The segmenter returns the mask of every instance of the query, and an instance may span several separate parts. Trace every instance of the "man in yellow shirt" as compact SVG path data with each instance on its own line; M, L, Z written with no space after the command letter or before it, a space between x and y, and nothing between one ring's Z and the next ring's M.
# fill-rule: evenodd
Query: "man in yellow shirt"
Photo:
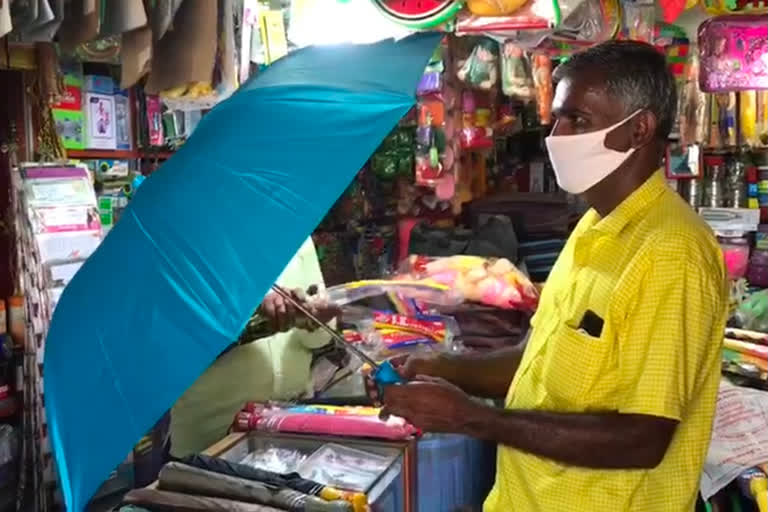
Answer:
M408 359L400 371L413 382L384 390L385 412L402 416L428 431L458 432L499 443L496 483L485 504L485 512L693 511L701 472L709 442L719 380L721 344L727 307L727 281L722 254L709 228L666 184L658 168L674 118L676 96L674 82L663 57L651 46L635 42L609 42L580 53L557 69L553 132L546 142L559 185L567 191L581 196L592 206L574 230L547 281L525 345L491 354ZM470 399L469 395L505 398L505 409L489 407Z

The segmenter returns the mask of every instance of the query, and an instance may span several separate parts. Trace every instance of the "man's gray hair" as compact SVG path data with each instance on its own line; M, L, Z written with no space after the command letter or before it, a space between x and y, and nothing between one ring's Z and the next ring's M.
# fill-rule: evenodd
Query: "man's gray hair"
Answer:
M677 104L677 94L675 80L667 65L665 57L659 50L649 44L633 41L610 41L575 54L567 61L557 67L554 73L554 81L557 82L565 78L586 77L597 77L605 83L606 92L624 104L625 116L641 109L646 109L655 115L658 123L656 133L657 137L664 139L668 137L674 124Z

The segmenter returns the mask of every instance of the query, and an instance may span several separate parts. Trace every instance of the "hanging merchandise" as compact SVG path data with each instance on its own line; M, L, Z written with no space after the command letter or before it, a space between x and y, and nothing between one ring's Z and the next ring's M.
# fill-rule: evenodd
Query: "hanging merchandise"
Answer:
M372 0L375 6L388 18L396 23L412 29L426 29L436 27L453 19L463 6L463 0Z
M760 145L764 146L768 146L768 91L757 91L756 96L756 136Z
M685 80L680 88L679 117L679 128L680 140L683 147L706 142L705 136L708 126L706 117L708 96L700 91L698 86L699 64L698 56L694 55L687 68Z
M535 89L531 70L531 66L522 49L512 42L505 42L502 47L501 56L502 88L504 95L513 97L519 101L528 102L535 100Z
M498 80L498 47L496 43L488 39L482 39L474 45L469 56L465 59L458 60L457 65L458 65L457 76L463 83L472 88L486 90L490 90L494 88Z
M467 0L467 9L473 14L480 16L503 16L511 14L519 9L525 4L527 0Z
M712 17L701 24L698 31L698 43L700 62L700 71L699 82L703 92L728 92L755 89L768 90L768 63L765 56L768 55L768 24L763 16L751 15Z
M401 177L409 177L413 176L414 160L414 131L412 127L406 126L396 128L383 142L370 161L370 169L376 177L382 180L391 180Z
M742 15L749 14L763 14L768 12L768 6L764 0L702 0L701 3L709 15L714 16L733 14L738 14Z
M628 2L623 3L624 23L627 34L629 39L649 43L654 42L654 34L656 6L653 1L641 0L633 0Z
M493 147L493 130L491 125L492 115L492 105L491 100L487 96L471 90L465 90L462 94L462 129L460 135L461 147L464 149L488 149Z
M513 37L516 31L529 30L547 30L559 27L564 19L580 4L580 0L531 0L513 12L513 15L497 16L479 16L467 11L463 11L457 16L456 25L456 34L461 35L483 34L503 41L509 37Z
M739 109L738 115L741 140L742 143L752 147L759 146L759 141L757 135L757 91L743 91L738 93L739 97L738 99Z
M552 118L551 106L554 94L554 88L552 80L552 62L547 55L536 54L533 58L533 75L536 91L539 119L540 123L546 126L551 124Z

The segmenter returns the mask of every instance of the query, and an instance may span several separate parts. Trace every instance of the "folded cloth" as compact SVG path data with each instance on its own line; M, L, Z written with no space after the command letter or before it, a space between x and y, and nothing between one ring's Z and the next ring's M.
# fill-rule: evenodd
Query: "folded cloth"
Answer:
M265 483L221 474L176 462L172 462L165 465L159 475L159 489L164 490L196 494L220 498L235 499L241 501L266 505L272 505L291 512L352 512L352 505L344 501L326 501L320 498L283 487L270 486Z
M148 509L154 512L209 512L213 511L220 512L281 512L280 510L272 507L217 498L195 496L172 492L144 488L129 491L122 500L125 505L132 505Z

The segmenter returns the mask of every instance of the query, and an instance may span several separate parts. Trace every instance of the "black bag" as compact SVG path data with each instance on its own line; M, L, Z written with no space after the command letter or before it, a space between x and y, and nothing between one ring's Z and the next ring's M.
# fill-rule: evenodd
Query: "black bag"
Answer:
M506 258L513 262L517 262L518 254L518 242L512 223L506 218L493 216L488 218L486 222L474 229L460 228L437 228L424 223L417 224L413 229L410 236L409 254L437 257L443 257L457 255L466 255L501 258Z

